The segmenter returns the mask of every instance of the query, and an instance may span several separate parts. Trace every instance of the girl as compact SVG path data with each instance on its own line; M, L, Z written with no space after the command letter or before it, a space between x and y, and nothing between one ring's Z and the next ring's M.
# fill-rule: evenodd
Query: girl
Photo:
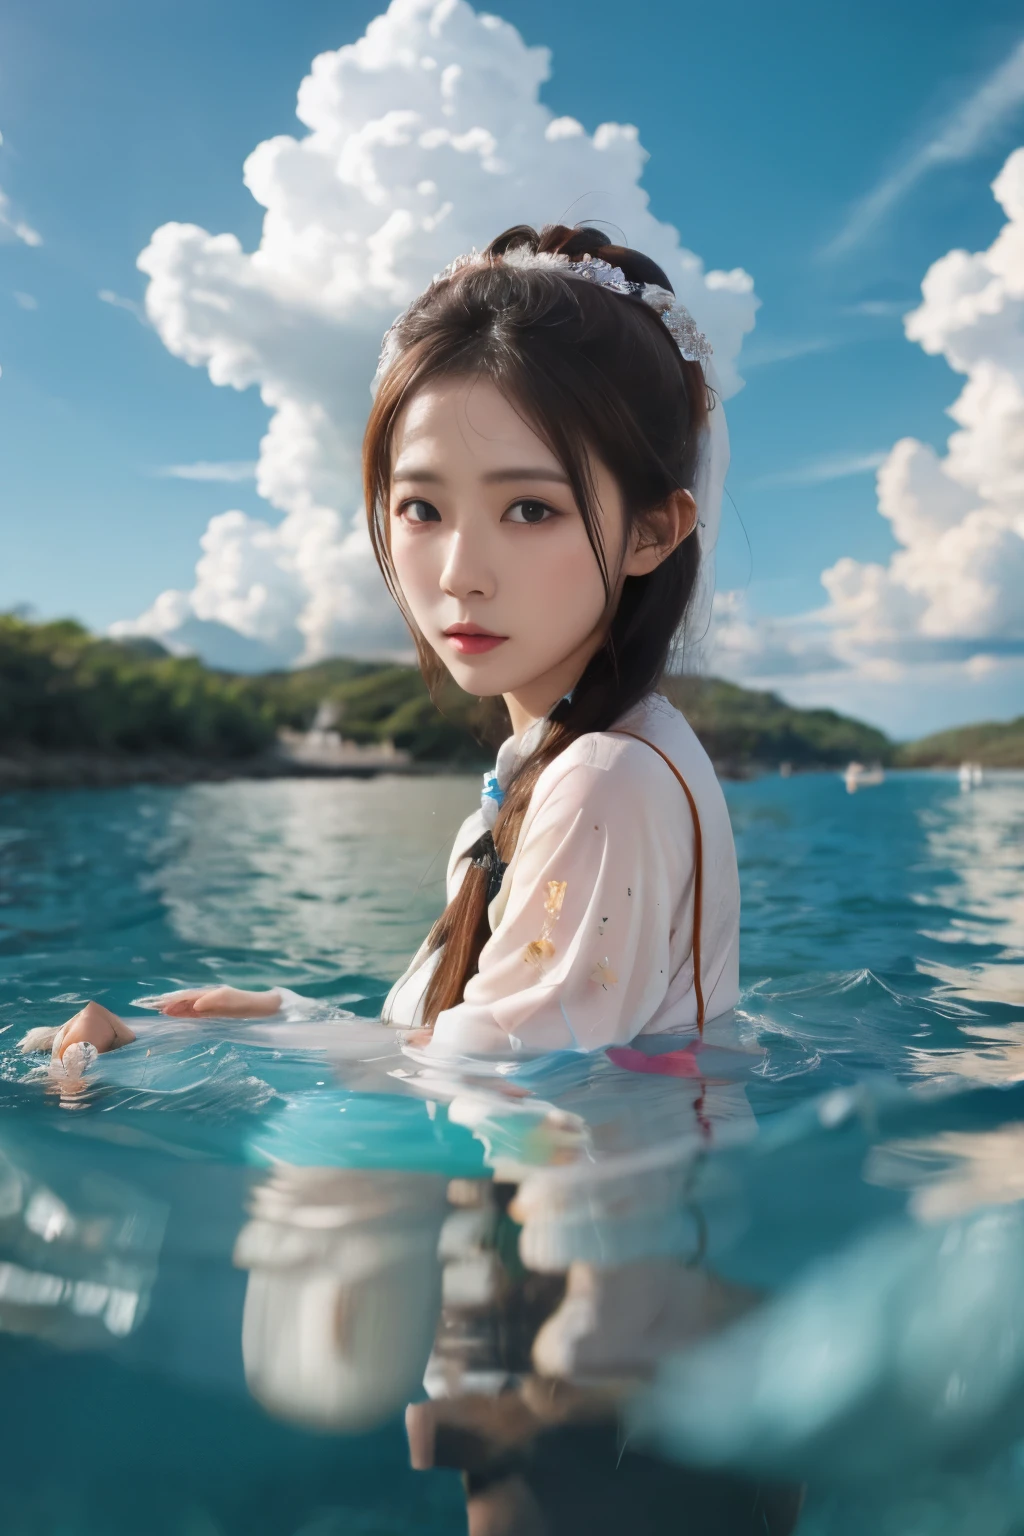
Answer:
M465 691L503 699L512 731L485 782L482 803L456 838L448 870L448 905L388 998L384 1018L408 1029L412 1049L473 1055L622 1046L641 1034L698 1030L738 1001L739 890L729 818L711 763L684 718L656 690L676 641L692 618L703 543L710 545L727 453L722 411L708 382L710 351L656 263L590 229L507 230L482 253L457 260L396 321L385 339L364 446L366 504L375 556L413 634L423 672L433 689L447 670ZM168 1015L253 1017L308 1008L294 993L213 987L150 1000ZM93 1003L57 1034L57 1054L78 1040L107 1050L133 1037L124 1022Z

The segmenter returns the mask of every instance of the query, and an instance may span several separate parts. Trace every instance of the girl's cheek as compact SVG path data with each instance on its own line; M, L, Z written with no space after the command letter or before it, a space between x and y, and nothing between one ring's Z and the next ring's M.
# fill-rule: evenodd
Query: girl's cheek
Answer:
M581 524L568 523L546 532L528 543L526 539L505 566L507 574L515 571L517 580L526 590L534 605L556 600L559 608L577 609L591 606L594 600L603 606L604 592L595 558Z
M412 589L423 591L432 584L436 585L438 558L437 541L424 536L419 530L410 531L401 522L392 530L391 557L400 586L407 594Z

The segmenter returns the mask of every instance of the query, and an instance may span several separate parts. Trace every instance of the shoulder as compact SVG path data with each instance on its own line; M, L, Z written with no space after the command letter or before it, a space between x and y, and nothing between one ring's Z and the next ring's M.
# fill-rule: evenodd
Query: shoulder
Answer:
M631 824L662 821L666 799L681 794L673 765L702 797L708 792L708 780L718 790L713 767L685 718L662 697L654 694L637 706L612 730L585 734L571 743L542 773L535 787L529 814L531 820L546 807L602 809Z

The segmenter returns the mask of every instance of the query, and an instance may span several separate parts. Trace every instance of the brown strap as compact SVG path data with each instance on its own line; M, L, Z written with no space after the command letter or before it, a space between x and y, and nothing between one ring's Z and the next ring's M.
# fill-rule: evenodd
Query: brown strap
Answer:
M692 818L694 838L694 905L692 946L694 985L697 1007L697 1023L699 1035L703 1036L705 1017L705 1008L701 980L701 939L703 876L702 834L695 800L687 783L671 758L651 741L633 732L619 729L609 733L630 737L650 747L667 765L681 786L688 802Z

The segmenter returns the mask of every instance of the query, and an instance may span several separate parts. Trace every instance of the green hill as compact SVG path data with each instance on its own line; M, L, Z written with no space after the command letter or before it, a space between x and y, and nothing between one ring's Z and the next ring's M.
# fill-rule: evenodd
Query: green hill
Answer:
M889 764L893 759L894 746L882 731L828 709L801 709L788 705L775 694L750 690L720 679L683 676L666 678L663 689L673 703L684 713L714 762L723 770L741 772L753 766L774 767L787 761L795 768L844 766L852 760Z
M398 665L384 666L338 660L303 669L254 677L247 685L260 708L268 708L279 724L301 729L309 726L321 701L328 700L338 707L339 725L345 736L365 743L389 738L419 761L485 762L490 754L479 742L499 740L502 733L496 706L473 699L450 684L442 698L442 713L433 706L417 669ZM882 732L829 710L801 710L786 704L774 694L752 691L719 679L668 677L663 690L686 715L717 765L734 774L788 762L795 768L843 765L854 759L891 762L894 746Z
M294 670L245 677L216 671L191 658L173 657L153 640L119 642L97 638L72 621L40 624L0 614L0 757L107 754L131 772L130 758L176 753L179 774L188 774L187 759L241 770L261 758L265 771L279 728L308 729L321 703L333 703L342 734L363 744L391 740L417 762L450 766L486 764L501 733L500 706L472 698L450 683L437 710L413 666L337 659ZM752 691L719 679L667 678L664 690L686 715L723 773L743 774L789 762L796 768L843 765L851 759L892 762L895 748L881 732L829 710L803 710L787 705L774 694Z
M338 727L346 738L368 745L390 739L417 761L476 765L494 756L490 747L480 744L502 738L499 708L462 693L453 683L443 691L441 712L432 702L417 667L334 659L304 668L258 675L242 680L243 690L258 711L269 713L276 726L302 730L310 727L320 704L326 702L335 705Z
M955 767L965 761L976 762L987 768L1024 768L1024 715L1012 722L989 722L945 731L902 746L898 750L896 760L900 767Z
M230 759L247 758L273 744L276 728L271 713L250 696L242 680L209 670L195 659L171 657L161 645L147 639L125 643L96 638L73 620L35 625L11 615L0 615L0 754L22 751L130 754L170 751L188 756Z

